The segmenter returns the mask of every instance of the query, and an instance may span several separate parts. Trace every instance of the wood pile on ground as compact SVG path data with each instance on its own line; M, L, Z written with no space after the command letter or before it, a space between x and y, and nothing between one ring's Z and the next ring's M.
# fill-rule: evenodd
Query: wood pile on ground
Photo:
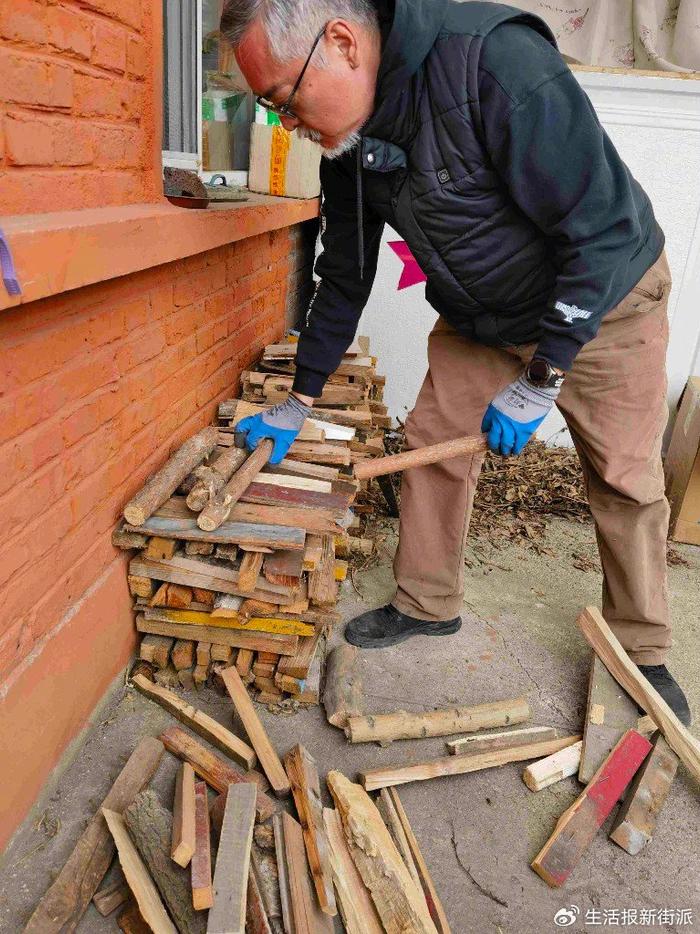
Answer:
M562 816L530 866L553 888L564 885L595 840L607 818L622 800L609 837L632 856L650 843L679 761L700 781L700 744L683 726L627 656L596 609L587 608L577 622L594 651L584 735L560 736L548 726L523 726L531 715L526 699L516 698L448 710L366 714L357 651L347 644L336 647L329 658L323 700L329 722L344 730L350 742L392 742L417 737L467 735L447 741L447 754L437 759L362 772L357 783L336 770L324 771L305 747L295 743L282 756L270 740L236 666L227 667L220 678L242 728L240 736L139 673L133 677L133 686L192 730L175 725L140 741L30 919L25 931L35 934L74 930L91 900L105 917L120 908L118 923L122 931L201 934L331 934L337 919L349 934L450 934L450 925L395 785L492 768L511 762L535 760L522 774L527 787L536 793L578 772L586 787ZM180 762L171 801L163 802L149 785L166 750ZM100 888L116 852L120 870ZM323 807L323 774L334 807ZM467 814L468 799L459 806Z
M258 370L243 373L243 398L227 400L219 405L218 422L187 440L124 508L125 522L114 531L113 541L118 547L139 550L129 564L129 587L134 600L137 630L142 634L139 673L163 688L193 690L208 682L222 691L221 673L233 666L261 703L318 704L320 675L326 634L340 620L335 607L351 554L370 555L374 544L358 535L360 522L354 510L357 492L367 483L352 478L353 464L384 453L384 433L390 422L381 399L385 380L376 373L376 358L369 356L369 339L359 336L330 380L328 398L322 398L281 464L270 465L271 442L263 441L253 453L236 445L237 422L286 397L293 376L296 345L292 336L287 342L266 347Z

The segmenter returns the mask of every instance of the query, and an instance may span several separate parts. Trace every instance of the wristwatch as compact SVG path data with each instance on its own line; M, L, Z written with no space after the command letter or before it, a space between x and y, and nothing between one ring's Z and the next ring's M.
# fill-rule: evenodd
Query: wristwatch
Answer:
M547 361L537 358L533 358L528 365L525 371L525 376L528 382L534 386L540 388L554 388L559 389L562 385L565 378L565 374L551 366Z

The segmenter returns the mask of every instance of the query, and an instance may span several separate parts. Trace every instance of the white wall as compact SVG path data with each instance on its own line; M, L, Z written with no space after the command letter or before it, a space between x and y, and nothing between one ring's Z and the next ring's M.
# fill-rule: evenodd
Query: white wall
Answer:
M671 331L668 359L669 381L669 402L672 412L690 374L700 374L700 80L578 71L576 76L590 97L601 120L630 169L651 197L654 209L667 238L667 251L674 282L669 307ZM375 285L360 325L360 333L369 334L373 353L380 358L380 369L388 376L385 396L391 415L403 418L413 405L427 368L426 338L435 320L435 313L425 300L423 284L396 291L402 263L386 243L401 238L393 231L385 231ZM559 413L553 413L540 430L541 438L569 444Z

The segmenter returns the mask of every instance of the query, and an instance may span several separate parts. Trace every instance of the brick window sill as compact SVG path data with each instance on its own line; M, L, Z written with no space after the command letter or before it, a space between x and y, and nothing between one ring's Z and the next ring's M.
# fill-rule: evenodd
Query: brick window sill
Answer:
M11 248L23 294L17 297L8 295L0 281L0 310L12 307L166 263L269 231L293 225L318 215L319 199L300 200L249 193L249 201L211 205L205 210L181 209L164 202L11 217L3 219L2 226Z

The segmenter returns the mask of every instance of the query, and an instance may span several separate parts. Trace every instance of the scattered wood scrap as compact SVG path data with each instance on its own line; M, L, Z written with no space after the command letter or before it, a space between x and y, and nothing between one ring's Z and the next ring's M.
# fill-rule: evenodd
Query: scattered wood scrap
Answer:
M387 934L404 934L407 930L419 934L436 934L436 928L431 918L425 901L410 875L376 807L364 790L337 771L330 771L327 777L327 783L341 818L350 853L364 883L369 891L382 923Z
M329 916L334 916L337 912L333 889L333 881L328 850L328 844L323 823L323 811L318 770L315 762L308 752L301 744L297 744L285 757L285 765L302 829L310 871L321 910Z
M150 682L139 674L131 681L140 692L166 709L196 733L206 739L244 768L249 769L253 768L257 762L254 750L207 714L184 701L176 694Z
M207 749L179 727L171 727L161 734L160 739L167 750L179 758L191 764L195 772L211 787L220 793L227 792L229 786L234 783L251 783L257 787L257 809L258 819L262 821L267 820L277 809L276 803L266 795L260 787L260 776L251 771L240 773L214 753Z
M174 798L171 849L171 859L183 868L188 866L195 851L196 844L195 833L195 780L194 771L190 763L184 761L176 776L175 793Z
M324 825L329 845L330 862L341 916L348 934L382 934L383 928L373 902L351 857L339 813L334 808L323 808Z
M333 927L332 918L321 911L316 898L311 881L301 825L285 811L281 816L282 838L282 861L283 867L280 873L280 886L285 885L286 892L282 897L283 913L286 898L287 902L287 914L285 918L285 926L288 918L291 923L289 930L299 934L331 934Z
M609 672L596 654L592 652L592 660L588 691L582 750L578 777L580 782L587 784L600 765L627 730L636 728L639 715L636 705Z
M450 929L448 921L417 840L413 831L402 803L397 789L391 788L381 790L387 801L391 802L405 834L410 852L428 907L429 912L434 922L439 934L450 934Z
M120 873L117 881L103 887L94 895L92 900L98 912L105 917L112 913L115 909L126 902L130 897L130 890L124 879L123 873Z
M446 748L451 754L460 755L468 755L510 748L532 742L549 739L555 739L557 735L556 729L543 726L536 726L515 730L511 730L494 733L478 733L455 740L446 742Z
M219 841L213 884L213 904L208 917L207 934L245 934L247 888L255 811L255 789L248 785L231 785L228 790L225 809Z
M177 934L177 930L171 921L164 906L157 889L151 877L127 831L123 816L103 806L102 812L116 845L120 864L143 918L155 934Z
M195 833L196 845L191 864L191 883L193 908L198 911L211 908L213 903L213 894L211 868L210 833L209 813L206 784L198 781L195 785Z
M547 756L581 740L580 734L550 740L539 741L521 746L477 755L463 756L446 756L436 759L404 766L375 769L360 773L360 777L363 787L368 791L414 781L421 781L443 776L468 773L498 766L508 763Z
M616 804L651 748L650 742L634 730L629 730L619 741L576 801L559 818L555 830L531 864L534 870L551 887L558 887L564 884L594 838L598 830Z
M679 760L659 730L652 739L652 749L631 784L614 822L609 837L630 855L637 855L651 840L660 813L665 803L677 770Z
M172 833L172 814L164 808L155 792L148 789L139 794L125 811L123 817L127 829L162 898L164 903L180 934L204 934L206 926L203 916L194 910L191 900L189 873L170 858L170 848Z
M74 930L110 866L115 850L113 839L100 808L93 816L58 875L35 909L25 929L29 934L50 934L64 930ZM157 769L163 754L163 743L152 737L146 737L140 741L100 806L120 814L148 783Z
M579 769L582 745L582 740L530 765L523 772L523 781L530 790L539 791L551 785L577 773Z
M584 636L608 670L633 699L650 715L665 737L668 743L697 781L700 781L700 743L678 719L669 706L647 680L631 660L597 609L593 607L587 607L576 620Z
M268 737L236 668L224 669L221 676L250 741L257 754L260 765L268 779L276 795L280 797L290 794L290 784L281 762Z

